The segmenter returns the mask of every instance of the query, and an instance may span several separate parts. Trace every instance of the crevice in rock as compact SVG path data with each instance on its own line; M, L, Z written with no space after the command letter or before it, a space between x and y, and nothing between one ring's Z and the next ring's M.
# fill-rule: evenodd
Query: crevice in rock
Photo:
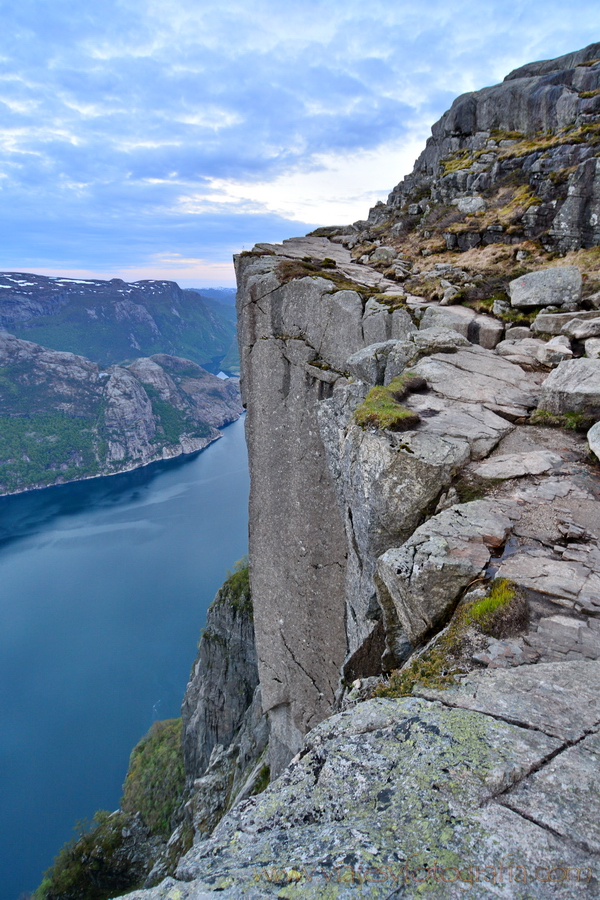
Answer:
M600 853L592 848L585 842L576 841L571 838L564 835L554 829L547 824L524 812L506 804L500 803L500 804L525 820L544 830L561 843L570 848L587 853L595 857L600 857Z

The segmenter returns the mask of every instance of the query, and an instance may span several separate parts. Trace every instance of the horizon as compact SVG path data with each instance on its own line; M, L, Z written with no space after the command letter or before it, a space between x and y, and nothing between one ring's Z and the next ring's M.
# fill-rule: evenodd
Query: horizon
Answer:
M272 0L258 0L249 6L238 0L198 7L189 0L173 0L160 6L144 0L111 0L101 9L83 0L75 17L69 0L59 0L49 8L30 2L3 11L0 21L11 40L0 62L0 187L5 209L0 269L82 279L173 280L182 286L235 287L232 256L259 241L277 242L324 225L345 224L361 219L410 171L434 124L458 95L501 81L512 69L531 61L559 56L590 44L600 36L600 8L591 0L582 0L579 17L569 16L558 0L517 1L508 10L501 0L490 0L484 22L476 0L434 1L426 8L409 1L394 6L375 0L367 14L358 0L309 0L301 8L284 11Z

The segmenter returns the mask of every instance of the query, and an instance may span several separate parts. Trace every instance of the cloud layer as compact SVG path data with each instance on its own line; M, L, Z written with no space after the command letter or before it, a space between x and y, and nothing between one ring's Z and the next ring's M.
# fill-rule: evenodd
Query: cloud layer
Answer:
M10 0L0 8L4 47L0 52L0 194L3 216L0 268L158 277L179 277L184 283L231 283L230 254L259 240L278 240L316 225L362 218L375 200L385 195L409 169L432 124L459 93L496 82L517 65L574 50L600 38L600 11L595 0L581 0L576 18L555 0L505 1L432 0L428 3L339 0L304 0L288 9L275 0L203 2L196 0L105 0L102 6L90 0Z

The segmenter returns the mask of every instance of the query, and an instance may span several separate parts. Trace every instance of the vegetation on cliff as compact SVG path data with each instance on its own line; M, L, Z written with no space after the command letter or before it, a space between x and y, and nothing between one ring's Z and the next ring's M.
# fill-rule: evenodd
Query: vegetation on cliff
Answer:
M90 826L80 822L73 838L63 846L34 895L34 900L102 900L142 886L150 869L176 824L173 817L182 800L185 778L181 741L182 731L181 718L154 723L148 733L132 751L120 809L112 814L104 811L97 812Z

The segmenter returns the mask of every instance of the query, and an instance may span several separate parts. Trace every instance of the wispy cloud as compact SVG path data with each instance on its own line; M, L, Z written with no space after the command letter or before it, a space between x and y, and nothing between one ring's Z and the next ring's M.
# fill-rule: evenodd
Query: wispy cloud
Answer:
M499 81L514 66L581 47L600 36L600 10L595 0L581 0L575 17L558 0L487 0L432 0L428 3L343 0L309 0L287 7L275 0L207 0L108 0L101 5L87 0L53 0L52 4L21 0L0 8L0 23L5 40L0 60L0 191L4 220L0 268L98 271L99 275L147 268L157 278L157 265L188 279L190 262L231 282L230 253L257 240L276 240L318 224L363 217L374 200L384 196L410 168L430 127L457 94Z

